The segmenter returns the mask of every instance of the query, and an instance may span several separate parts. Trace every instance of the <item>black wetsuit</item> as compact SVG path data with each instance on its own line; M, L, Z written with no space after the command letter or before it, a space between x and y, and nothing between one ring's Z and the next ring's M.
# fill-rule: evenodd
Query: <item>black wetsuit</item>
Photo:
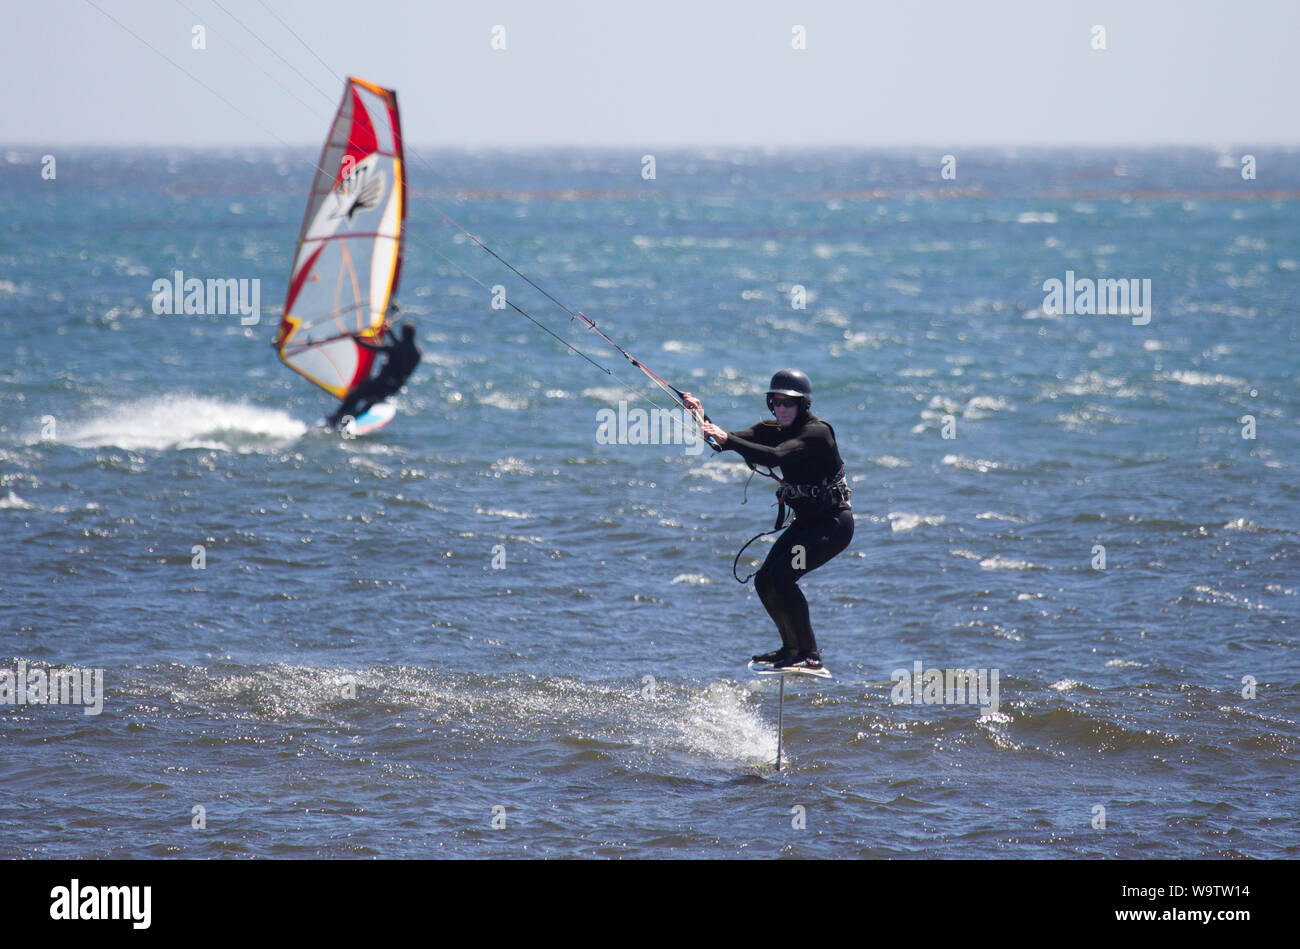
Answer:
M394 342L389 345L375 345L358 338L357 343L367 349L388 355L385 364L377 375L360 383L351 390L338 409L329 419L336 426L344 417L361 415L376 403L398 392L419 363L422 353L412 338L394 338Z
M756 591L780 632L785 648L816 654L817 647L809 616L808 604L797 584L804 575L829 561L847 547L854 533L854 521L843 480L844 469L831 425L802 410L792 425L784 430L771 420L734 433L729 432L723 450L734 450L752 464L781 469L782 479L794 490L784 490L796 520L780 535L755 578ZM802 557L792 549L802 545Z

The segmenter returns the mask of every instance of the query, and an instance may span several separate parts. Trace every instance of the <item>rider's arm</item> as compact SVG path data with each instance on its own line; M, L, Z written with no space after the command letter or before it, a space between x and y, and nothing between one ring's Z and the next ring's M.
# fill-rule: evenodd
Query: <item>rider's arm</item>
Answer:
M815 425L794 438L781 439L780 430L760 424L740 432L729 433L724 449L737 451L747 462L772 467L781 466L826 452L828 441Z

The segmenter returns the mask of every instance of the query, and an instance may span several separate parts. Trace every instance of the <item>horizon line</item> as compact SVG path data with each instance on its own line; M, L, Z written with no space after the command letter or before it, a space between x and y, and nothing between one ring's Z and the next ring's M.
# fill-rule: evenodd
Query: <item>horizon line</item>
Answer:
M929 142L868 143L854 142L825 142L802 144L779 144L751 142L679 142L667 144L594 142L443 142L408 145L408 150L455 150L510 151L574 149L610 151L646 151L655 148L677 151L755 150L782 153L819 151L954 150L960 149L991 150L1024 149L1042 151L1074 151L1095 153L1117 150L1187 149L1223 152L1227 148L1247 148L1287 151L1300 149L1300 140L1289 142L1271 142L1253 143L1248 146L1233 142L1211 141L1174 141L1097 143L1093 142L1057 142L1025 141L947 143ZM320 150L320 142L234 144L219 142L182 143L157 141L115 142L81 141L0 143L0 151L59 148L96 149L180 149L222 151L306 149Z

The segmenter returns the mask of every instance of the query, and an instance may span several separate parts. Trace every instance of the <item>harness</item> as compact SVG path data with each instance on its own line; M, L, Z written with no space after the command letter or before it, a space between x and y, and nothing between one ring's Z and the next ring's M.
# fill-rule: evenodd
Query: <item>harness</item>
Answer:
M761 532L748 540L738 552L733 561L733 577L743 585L756 575L757 571L752 572L742 579L738 576L737 567L740 558L749 545L761 537L778 532L784 528L787 514L787 503L799 500L811 500L816 502L815 515L827 514L842 508L851 508L850 497L852 490L847 484L845 468L841 467L836 473L812 484L799 484L787 482L776 476L771 470L760 472L757 467L747 462L752 471L772 478L778 482L776 493L778 508L774 528Z
M849 498L851 491L847 483L845 470L842 466L839 471L814 484L795 484L782 481L776 492L778 499L782 504L796 500L807 499L818 502L819 513L850 506Z

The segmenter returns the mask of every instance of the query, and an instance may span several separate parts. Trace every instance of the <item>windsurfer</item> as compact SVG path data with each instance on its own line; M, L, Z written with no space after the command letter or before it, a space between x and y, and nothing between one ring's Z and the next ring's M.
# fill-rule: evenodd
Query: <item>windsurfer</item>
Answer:
M386 345L376 345L359 336L355 337L357 344L369 350L385 354L386 360L378 374L357 384L348 394L336 412L329 417L328 422L331 427L338 427L345 417L358 417L373 405L398 392L417 366L421 358L421 351L415 341L415 328L411 322L403 322L401 338L397 337L390 328L387 333L392 342Z
M753 658L756 662L772 663L773 668L803 668L820 671L822 665L805 598L797 584L802 577L847 549L855 530L844 469L831 425L810 413L812 388L807 376L796 370L783 370L772 376L766 403L776 418L730 434L710 421L701 421L701 431L712 438L718 450L736 450L749 464L781 469L782 478L777 497L794 509L795 519L777 540L755 577L755 589L781 635L783 648ZM703 412L699 400L685 392L682 402L693 412Z

